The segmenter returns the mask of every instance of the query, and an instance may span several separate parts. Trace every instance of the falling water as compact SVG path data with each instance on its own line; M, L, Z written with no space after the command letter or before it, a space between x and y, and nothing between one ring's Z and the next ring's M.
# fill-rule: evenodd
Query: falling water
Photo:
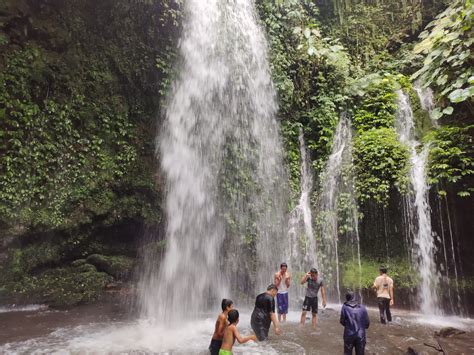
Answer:
M439 125L437 120L433 118L432 114L435 107L433 91L428 87L423 87L420 82L416 82L413 88L417 94L421 104L421 106L424 110L428 112L430 118L433 125L436 127Z
M311 267L318 267L316 242L313 230L312 221L312 216L310 198L313 187L313 175L310 167L310 163L304 139L303 131L300 127L299 137L301 166L300 171L301 176L300 181L300 190L301 192L298 204L291 212L288 226L289 254L289 264L290 270L309 271ZM293 287L289 290L297 292L302 289ZM301 294L295 294L296 298L301 297Z
M356 253L352 253L359 266L359 287L360 289L360 271L361 267L358 225L358 213L354 190L354 177L352 171L352 135L350 123L346 116L342 115L337 126L333 141L331 152L321 177L321 188L318 206L318 228L322 246L318 250L324 276L329 279L329 283L336 285L337 301L341 301L340 290L340 283L339 240L341 236L350 236L351 247L356 249ZM341 225L347 226L343 231Z
M437 269L435 260L436 250L431 224L430 207L428 197L429 187L426 180L426 164L428 153L428 148L426 145L419 153L417 150L419 143L416 139L414 133L414 126L413 115L408 96L400 90L397 91L398 103L398 108L396 126L399 136L400 141L408 146L410 151L410 168L409 177L411 185L411 193L407 198L407 210L409 218L410 230L413 234L413 254L420 277L419 294L421 309L425 314L441 314L437 291L440 283L440 275Z
M166 252L160 266L156 249L152 245L146 248L141 284L140 303L143 317L167 322L186 314L186 319L207 308L208 302L218 303L221 297L228 297L239 288L238 282L248 282L244 287L259 287L270 280L271 271L282 259L284 208L285 204L279 127L275 119L276 106L275 95L270 78L265 39L257 21L253 0L216 1L189 0L184 3L185 18L180 46L181 61L167 107L165 121L157 140L157 151L166 181ZM249 262L249 250L256 254L252 256L255 263Z

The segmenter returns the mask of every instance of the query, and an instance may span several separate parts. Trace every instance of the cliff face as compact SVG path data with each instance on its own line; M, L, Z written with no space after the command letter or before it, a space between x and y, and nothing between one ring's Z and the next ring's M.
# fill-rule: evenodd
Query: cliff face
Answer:
M156 160L154 156L154 138L159 120L160 106L170 79L178 29L179 11L175 1L109 1L73 0L7 1L0 5L0 157L0 264L4 287L0 291L6 298L22 298L35 293L37 299L27 301L50 301L61 305L94 299L106 282L130 276L130 272L114 273L110 268L89 263L80 273L72 269L71 262L96 254L118 257L123 267L132 268L128 257L134 257L137 249L136 238L143 235L144 226L159 224L161 217L161 184L156 173ZM48 288L57 289L54 295L46 295ZM74 284L83 284L84 290ZM110 259L108 264L118 264Z

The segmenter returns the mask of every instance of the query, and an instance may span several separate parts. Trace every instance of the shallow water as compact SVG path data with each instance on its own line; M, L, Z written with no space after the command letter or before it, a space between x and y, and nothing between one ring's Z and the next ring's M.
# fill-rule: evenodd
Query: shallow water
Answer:
M0 313L0 353L5 354L27 353L46 354L207 354L207 348L213 329L216 315L203 315L202 319L194 322L183 322L180 327L173 329L161 324L155 325L145 320L131 320L121 305L103 304L79 307L66 311L56 311L40 309ZM422 354L439 354L433 349L422 344L425 343L437 344L432 333L444 326L453 326L465 330L466 334L450 339L441 339L442 345L449 354L474 354L474 320L453 317L422 318L420 314L394 310L394 322L389 325L383 325L378 322L376 309L369 309L371 324L367 334L368 339L367 354L404 354L409 346ZM295 311L289 313L287 323L282 325L282 336L275 336L272 331L268 342L240 344L234 345L234 354L342 354L342 328L338 323L339 311L336 305L320 311L317 331L311 330L309 318L304 328L298 324L300 313ZM239 326L241 333L248 335L251 331L249 324L250 312L242 310Z

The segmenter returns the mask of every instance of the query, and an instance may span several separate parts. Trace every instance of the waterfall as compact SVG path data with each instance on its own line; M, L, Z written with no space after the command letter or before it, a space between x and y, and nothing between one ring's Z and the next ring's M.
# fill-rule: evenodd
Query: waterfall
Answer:
M421 84L420 82L416 82L413 87L420 101L421 106L424 110L428 112L431 121L433 125L433 126L438 127L439 125L437 120L433 118L432 114L435 107L433 91L428 87L424 88Z
M303 131L300 127L299 134L300 156L301 165L300 172L300 190L301 192L298 204L291 212L288 225L289 257L288 256L290 270L305 272L309 271L311 267L319 267L317 257L316 239L313 231L310 198L313 187L313 175L310 167L310 163L304 139ZM295 300L302 297L303 293L297 295L297 291L305 291L300 288L293 287L289 290L296 295ZM298 280L293 281L298 283Z
M413 240L413 257L420 277L419 294L419 298L421 309L424 314L441 314L438 296L438 292L440 281L440 275L435 261L436 249L434 238L431 225L431 211L429 203L429 187L426 180L426 164L428 153L428 147L426 146L419 152L419 142L415 139L413 115L408 96L400 90L397 91L398 103L396 126L401 143L407 145L410 151L410 165L409 178L411 187L411 191L410 195L406 197L407 213Z
M354 189L354 177L352 169L352 133L350 123L346 115L342 115L337 126L333 141L330 155L320 178L321 186L318 204L318 228L321 244L318 254L324 277L328 280L327 284L334 284L337 295L337 301L341 302L340 281L340 238L345 237L345 249L350 245L349 250L353 260L357 262L359 271L359 280L358 285L353 285L360 288L361 267L358 222L358 213ZM349 254L348 250L343 250L344 254Z
M180 45L180 61L176 78L169 96L164 123L156 140L157 154L166 182L166 251L160 265L155 245L145 246L144 269L141 276L139 300L143 317L166 323L182 317L191 318L207 308L211 301L215 308L223 297L231 297L239 291L253 291L252 287L260 287L270 282L272 273L283 259L285 195L281 145L275 113L277 109L275 94L270 77L265 39L257 19L253 1L247 0L189 0L183 3L185 17Z

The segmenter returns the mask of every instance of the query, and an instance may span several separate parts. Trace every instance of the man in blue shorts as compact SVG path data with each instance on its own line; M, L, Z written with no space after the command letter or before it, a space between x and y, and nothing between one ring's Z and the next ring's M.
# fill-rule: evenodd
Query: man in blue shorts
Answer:
M280 266L280 270L274 276L274 283L278 290L277 297L276 295L277 300L277 304L278 308L277 307L278 318L279 322L286 322L286 315L288 312L288 290L290 286L291 282L291 274L287 270L287 264L283 262Z
M307 311L311 310L312 314L312 326L315 331L317 323L318 303L318 293L321 288L322 302L323 307L326 307L326 290L322 279L318 277L318 272L315 268L311 268L310 272L309 272L303 276L300 282L303 286L306 282L307 284L306 296L303 305L301 319L300 323L303 325L305 324L306 316Z

